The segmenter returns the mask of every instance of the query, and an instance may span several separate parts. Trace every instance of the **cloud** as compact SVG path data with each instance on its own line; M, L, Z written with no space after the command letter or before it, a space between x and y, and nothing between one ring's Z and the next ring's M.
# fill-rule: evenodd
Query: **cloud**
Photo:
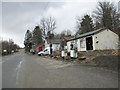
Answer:
M97 2L96 0L90 0L88 3L88 0L82 0L84 1L78 0L76 0L76 2L71 1L67 0L65 0L62 2L48 2L50 0L46 0L47 2L2 2L2 34L1 36L5 39L7 39L12 38L15 42L16 43L23 47L24 36L27 30L28 29L32 31L34 28L36 24L37 26L40 22L40 20L44 15L44 17L48 17L51 16L55 18L57 25L57 27L55 31L57 33L59 33L65 29L70 29L74 34L75 30L76 22L76 18L77 16L81 17L85 14L91 14L93 9L95 9ZM1 7L1 2L0 5Z
M92 10L96 7L96 2L87 2L89 3L81 2L78 3L74 2L76 3L71 2L67 2L65 5L60 8L54 8L52 7L48 9L46 13L45 12L46 17L51 16L55 17L55 18L57 22L57 27L56 32L60 33L62 31L66 29L69 29L74 32L75 30L76 22L76 18L77 16L81 16L81 17L85 14L91 14ZM85 7L86 6L88 7Z
M2 5L2 20L3 18L2 23L2 35L0 35L4 38L2 39L7 39L7 41L10 37L11 38L16 42L14 43L18 43L18 44L23 47L24 36L27 30L28 29L32 31L34 29L35 25L36 25L40 22L40 18L43 12L44 12L50 7L59 7L64 3L60 3L60 5L59 5L56 3L52 3L50 2L48 7L47 3L48 5L48 2L42 2L36 3L38 2L31 2L33 3L29 2L3 2Z

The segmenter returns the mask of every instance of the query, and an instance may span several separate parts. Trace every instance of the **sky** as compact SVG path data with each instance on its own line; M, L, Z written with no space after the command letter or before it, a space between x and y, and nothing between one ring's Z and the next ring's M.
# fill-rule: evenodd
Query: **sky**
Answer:
M92 11L96 9L97 4L98 0L90 0L91 1L85 0L74 0L76 1L70 0L65 0L61 1L57 0L58 1L52 0L43 0L45 1L39 0L33 0L35 1L29 0L18 0L18 2L16 2L13 0L2 0L2 2L0 2L0 13L3 13L1 14L0 15L0 20L3 22L0 22L0 33L2 33L0 37L2 37L3 40L9 40L9 38L13 39L15 43L21 46L22 47L24 47L24 44L23 44L26 31L28 30L33 31L34 27L39 24L42 17L51 17L55 18L57 27L55 30L56 33L59 33L67 29L71 30L73 34L75 33L76 29L76 19L77 17L81 17L81 18L86 14L92 15ZM120 1L120 0L108 0L106 1L116 2ZM102 0L99 0L100 1Z

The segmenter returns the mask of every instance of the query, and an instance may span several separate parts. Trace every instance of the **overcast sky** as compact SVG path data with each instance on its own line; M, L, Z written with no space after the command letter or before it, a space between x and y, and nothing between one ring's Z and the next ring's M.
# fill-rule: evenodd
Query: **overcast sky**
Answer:
M57 24L57 28L55 30L56 33L60 33L62 31L66 29L70 29L74 34L76 29L75 27L76 25L76 17L81 17L86 14L87 14L91 15L93 10L96 8L97 4L97 0L89 0L91 1L85 0L79 0L76 2L74 2L66 0L63 2L21 2L18 0L19 2L8 2L8 0L5 1L7 2L3 2L2 0L2 5L0 2L0 7L2 7L2 33L1 37L3 37L3 40L7 40L10 38L12 38L13 39L15 43L19 44L22 47L24 47L23 43L25 34L28 29L31 31L35 28L34 27L40 23L40 19L43 17L48 17L50 16L55 18ZM120 0L108 0L111 1L117 2ZM1 26L1 21L0 23ZM0 11L1 13L1 9ZM1 20L1 17L0 19Z

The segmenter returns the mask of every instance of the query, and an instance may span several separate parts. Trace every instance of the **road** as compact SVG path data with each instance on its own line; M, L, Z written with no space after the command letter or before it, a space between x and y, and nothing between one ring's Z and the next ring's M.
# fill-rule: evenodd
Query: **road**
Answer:
M95 67L89 67L80 65L76 65L69 63L65 63L61 61L51 60L47 58L40 57L36 55L31 55L25 54L23 50L20 51L20 52L13 55L5 56L3 57L2 68L2 87L5 88L117 88L118 86L118 74L107 71L106 70Z

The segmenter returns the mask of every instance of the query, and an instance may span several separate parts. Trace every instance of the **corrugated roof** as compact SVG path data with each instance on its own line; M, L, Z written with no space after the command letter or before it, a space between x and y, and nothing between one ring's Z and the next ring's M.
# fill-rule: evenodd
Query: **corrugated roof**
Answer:
M46 41L49 43L54 44L60 44L61 40L62 39L51 39Z
M101 31L102 30L108 29L104 27L90 32L88 32L74 37L74 38L66 40L69 41L74 40L80 38L92 35L97 33Z
M73 37L68 36L64 36L65 39L72 39Z

